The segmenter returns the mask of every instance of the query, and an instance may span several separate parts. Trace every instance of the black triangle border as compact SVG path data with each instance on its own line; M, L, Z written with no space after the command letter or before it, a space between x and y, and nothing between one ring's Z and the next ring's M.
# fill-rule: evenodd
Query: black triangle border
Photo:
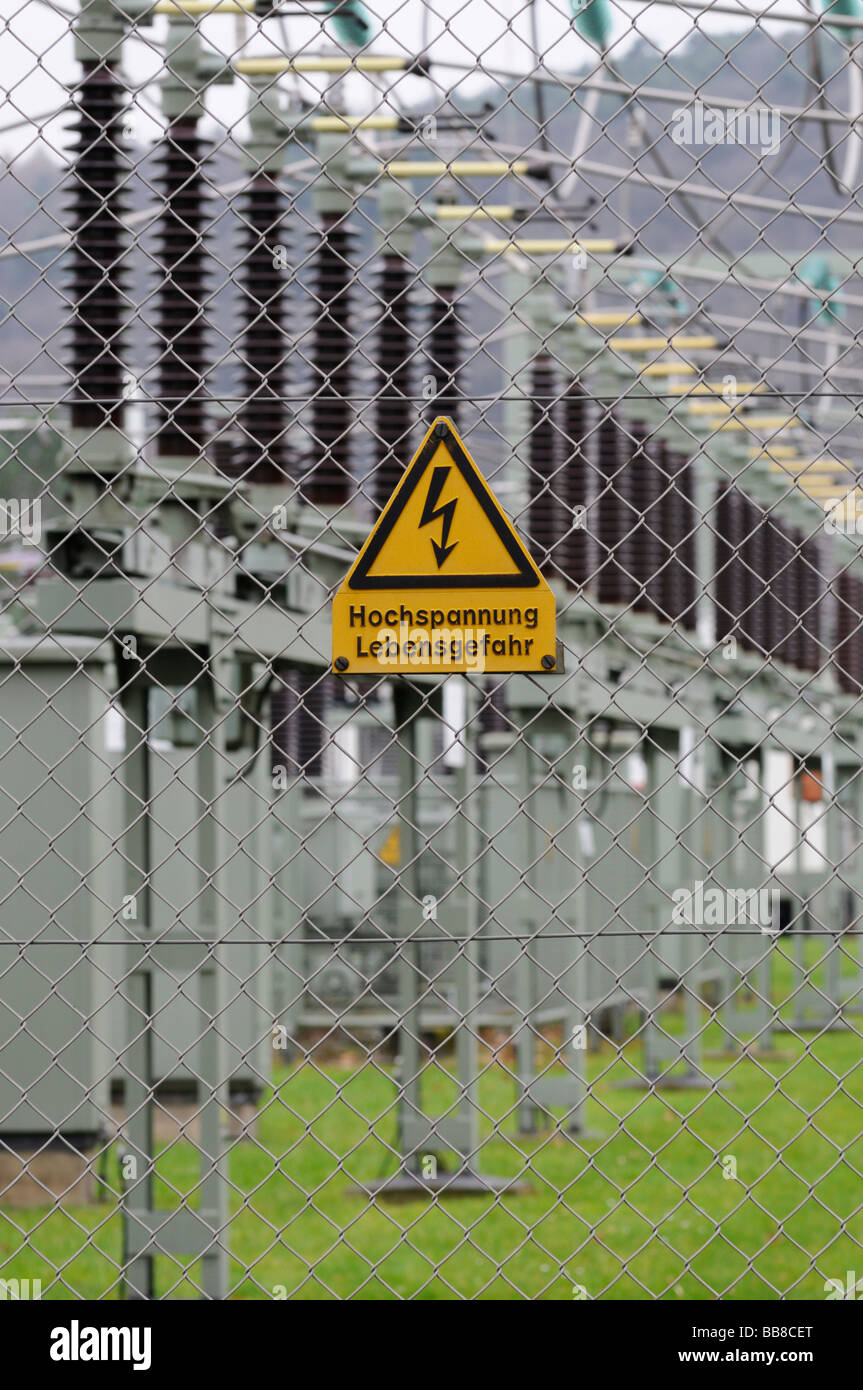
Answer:
M541 577L518 540L505 522L488 486L462 445L451 421L443 417L435 422L401 485L396 504L386 511L367 542L347 582L348 589L362 591L402 589L472 589L535 588L541 584ZM442 443L446 444L454 462L511 558L519 567L519 573L499 575L418 576L414 575L370 576L368 572L379 555L438 448Z

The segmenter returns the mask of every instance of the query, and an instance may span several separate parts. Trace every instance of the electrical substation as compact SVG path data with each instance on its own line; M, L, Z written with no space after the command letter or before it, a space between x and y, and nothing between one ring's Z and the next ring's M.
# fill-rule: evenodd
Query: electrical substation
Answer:
M392 1273L362 1214L519 1211L540 1189L567 1195L592 1233L627 1204L661 1145L642 1116L680 1125L726 1105L730 1135L761 1103L757 1086L811 1066L814 1091L835 1087L849 1108L828 1132L837 1163L860 1141L863 564L855 505L859 475L859 0L728 27L752 44L754 69L696 16L712 6L667 6L698 68L639 36L635 0L559 7L537 0L510 23L487 3L456 42L449 24L421 4L407 27L355 0L76 0L52 116L53 232L29 209L0 258L7 327L44 291L42 348L10 341L0 416L3 497L39 500L41 535L22 544L22 501L0 623L0 1276L25 1267L57 1291L76 1290L78 1256L99 1253L87 1296L310 1297L307 1279L349 1296L350 1275L307 1215L351 1234L366 1277L410 1297L429 1275ZM783 137L718 195L716 157L750 155L726 121L723 151L705 152L704 107L778 116ZM660 1296L613 1233L595 1265L584 1226L530 1295L557 1277L597 1295L630 1276ZM78 1223L73 1247L27 1234L43 1212ZM718 1119L691 1163L712 1169L734 1148ZM821 1286L829 1218L794 1277ZM862 1237L858 1200L839 1206L849 1269ZM702 108L700 142L668 135L681 110ZM764 1172L798 1128L766 1129ZM30 154L4 152L3 179L21 185ZM422 1256L457 1270L463 1236ZM278 1233L290 1253L289 1274L268 1263ZM682 1201L676 1177L649 1220Z

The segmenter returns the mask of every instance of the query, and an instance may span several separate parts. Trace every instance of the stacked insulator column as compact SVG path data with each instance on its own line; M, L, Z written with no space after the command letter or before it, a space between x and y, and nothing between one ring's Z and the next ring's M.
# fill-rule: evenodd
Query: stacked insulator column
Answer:
M714 590L716 617L716 638L719 643L737 634L737 627L742 610L742 579L739 549L742 540L740 524L740 496L732 486L724 486L719 491L716 504L716 526L714 540L714 567L715 581Z
M694 493L695 472L691 460L684 455L671 455L675 473L675 480L681 496L680 508L682 524L682 536L680 544L682 571L683 605L680 619L687 630L694 630L696 626L696 604L698 596L698 579L696 571L696 540L697 518Z
M327 713L331 703L332 689L330 678L316 673L301 675L298 683L297 740L297 761L303 774L307 777L322 776L324 751L328 736L326 723Z
M821 546L814 537L802 538L801 553L801 576L797 610L801 617L800 665L802 669L813 672L820 670L824 656L824 645L822 641L822 625L824 613L824 586ZM858 604L858 618L861 611Z
M237 478L241 477L243 469L241 440L232 432L224 431L214 436L209 445L209 453L215 467L219 473L226 477Z
M273 766L285 766L290 774L314 777L321 775L323 768L323 754L327 736L326 719L332 691L328 679L317 673L310 674L287 671L281 674L279 681L271 696L270 710L271 745Z
M165 207L159 223L157 259L160 269L156 315L159 355L155 370L155 392L159 425L157 448L159 456L195 456L203 450L207 437L204 400L207 261L205 239L208 214L203 144L194 119L179 119L170 126L158 152L159 182Z
M743 498L743 520L744 538L742 548L742 555L744 570L744 610L740 621L746 647L760 653L765 652L767 644L767 606L765 600L766 564L765 548L766 536L765 521L761 509L749 499Z
M658 606L662 617L671 622L682 621L686 627L694 626L696 589L695 566L695 521L692 494L692 469L686 457L667 447L662 452L660 467L661 494L658 505L663 563L658 588Z
M596 504L598 515L597 539L598 545L597 594L600 602L617 604L628 603L634 595L634 584L625 567L625 553L631 529L631 513L628 501L628 480L627 455L629 444L611 410L604 412L597 429L597 463L599 494Z
M569 585L580 589L587 584L591 572L586 517L591 501L591 464L589 460L589 404L587 395L579 380L572 380L565 390L559 411L563 444L562 484L560 490L564 505L565 530L558 547L560 568Z
M286 334L287 286L276 250L284 245L284 205L282 195L270 175L262 173L255 176L241 203L243 259L241 343L241 395L244 403L238 420L242 433L239 474L246 480L259 483L282 483L292 472L287 437L287 339Z
M400 256L391 254L385 257L380 274L377 293L382 312L376 336L374 400L374 429L376 450L381 454L373 477L373 499L378 510L385 506L412 455L411 438L415 413L412 398L413 373L412 368L413 343L411 329L410 271L406 261Z
M633 530L630 548L630 561L629 566L636 589L632 607L640 611L659 613L659 597L657 581L662 559L661 544L661 476L657 465L654 448L647 439L646 425L638 420L630 426L629 432L633 440L633 454L629 466L629 501L633 516Z
M835 660L838 682L842 690L855 694L863 693L863 633L860 628L863 623L863 580L845 570L839 575L835 587L837 605L836 644Z
M790 600L792 609L792 626L786 645L786 660L799 669L805 669L804 662L805 640L803 598L805 561L803 552L804 538L802 531L794 530L789 534L793 550L791 566Z
M748 595L746 572L743 555L747 523L746 500L737 489L731 488L730 526L727 534L729 543L733 550L733 556L730 575L730 596L737 634L744 640L742 625Z
M298 720L299 698L299 674L295 671L286 671L281 674L271 695L270 705L271 755L272 771L281 766L285 768L288 776L294 776L298 774L296 725Z
M771 657L778 656L777 645L778 622L777 617L777 586L778 564L777 539L773 517L763 514L762 522L763 540L762 565L762 597L759 601L763 611L764 641L764 651Z
M83 429L121 423L124 374L122 351L124 273L120 264L125 247L123 220L127 205L121 185L123 167L122 132L124 93L112 64L85 61L83 75L75 97L77 116L69 215L71 239L70 258L70 292L75 305L71 322L71 364L74 380L70 391L72 427Z
M461 406L463 401L462 379L463 369L463 356L460 327L457 310L457 287L440 286L434 290L430 310L430 326L427 338L427 371L435 379L435 394L431 409L432 414L449 416L458 427L460 423Z
M311 290L314 318L309 355L312 369L311 398L309 413L312 459L303 490L309 501L328 505L339 505L349 500L353 490L351 462L352 406L352 357L354 349L351 294L353 234L344 214L327 214L322 217L320 236L314 258Z
M817 543L805 540L801 531L789 531L773 519L764 515L760 507L730 486L721 490L717 502L717 533L715 542L717 637L720 641L737 632L745 648L768 654L804 670L818 670L819 661L820 606L822 589Z
M555 394L555 376L550 358L543 356L536 359L531 370L530 401L530 431L528 451L528 476L530 531L534 558L541 571L551 577L560 574L558 546L563 531L564 507L563 499L559 494L564 484L557 451L558 436L554 421L552 407Z
M794 659L794 635L795 613L793 582L794 572L794 545L791 537L784 527L774 520L771 525L771 531L772 615L772 630L770 638L770 647L774 657L789 662Z

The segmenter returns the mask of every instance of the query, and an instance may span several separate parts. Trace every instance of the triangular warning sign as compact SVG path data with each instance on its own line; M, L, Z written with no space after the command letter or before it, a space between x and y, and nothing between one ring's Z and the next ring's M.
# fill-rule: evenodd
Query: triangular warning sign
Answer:
M391 497L348 576L347 587L353 591L421 588L429 590L529 588L542 583L539 573L480 473L451 422L443 417L435 421Z
M451 421L443 417L434 422L333 599L333 671L342 675L423 674L443 676L455 672L555 672L558 668L554 596L470 456Z

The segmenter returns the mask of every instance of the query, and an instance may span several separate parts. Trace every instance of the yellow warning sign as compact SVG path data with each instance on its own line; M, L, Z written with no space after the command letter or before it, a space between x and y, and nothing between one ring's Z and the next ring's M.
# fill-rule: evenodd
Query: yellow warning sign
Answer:
M418 674L548 672L556 670L556 629L554 596L474 463L451 421L443 417L435 421L381 514L373 530L335 596L333 612L333 670L340 674Z

